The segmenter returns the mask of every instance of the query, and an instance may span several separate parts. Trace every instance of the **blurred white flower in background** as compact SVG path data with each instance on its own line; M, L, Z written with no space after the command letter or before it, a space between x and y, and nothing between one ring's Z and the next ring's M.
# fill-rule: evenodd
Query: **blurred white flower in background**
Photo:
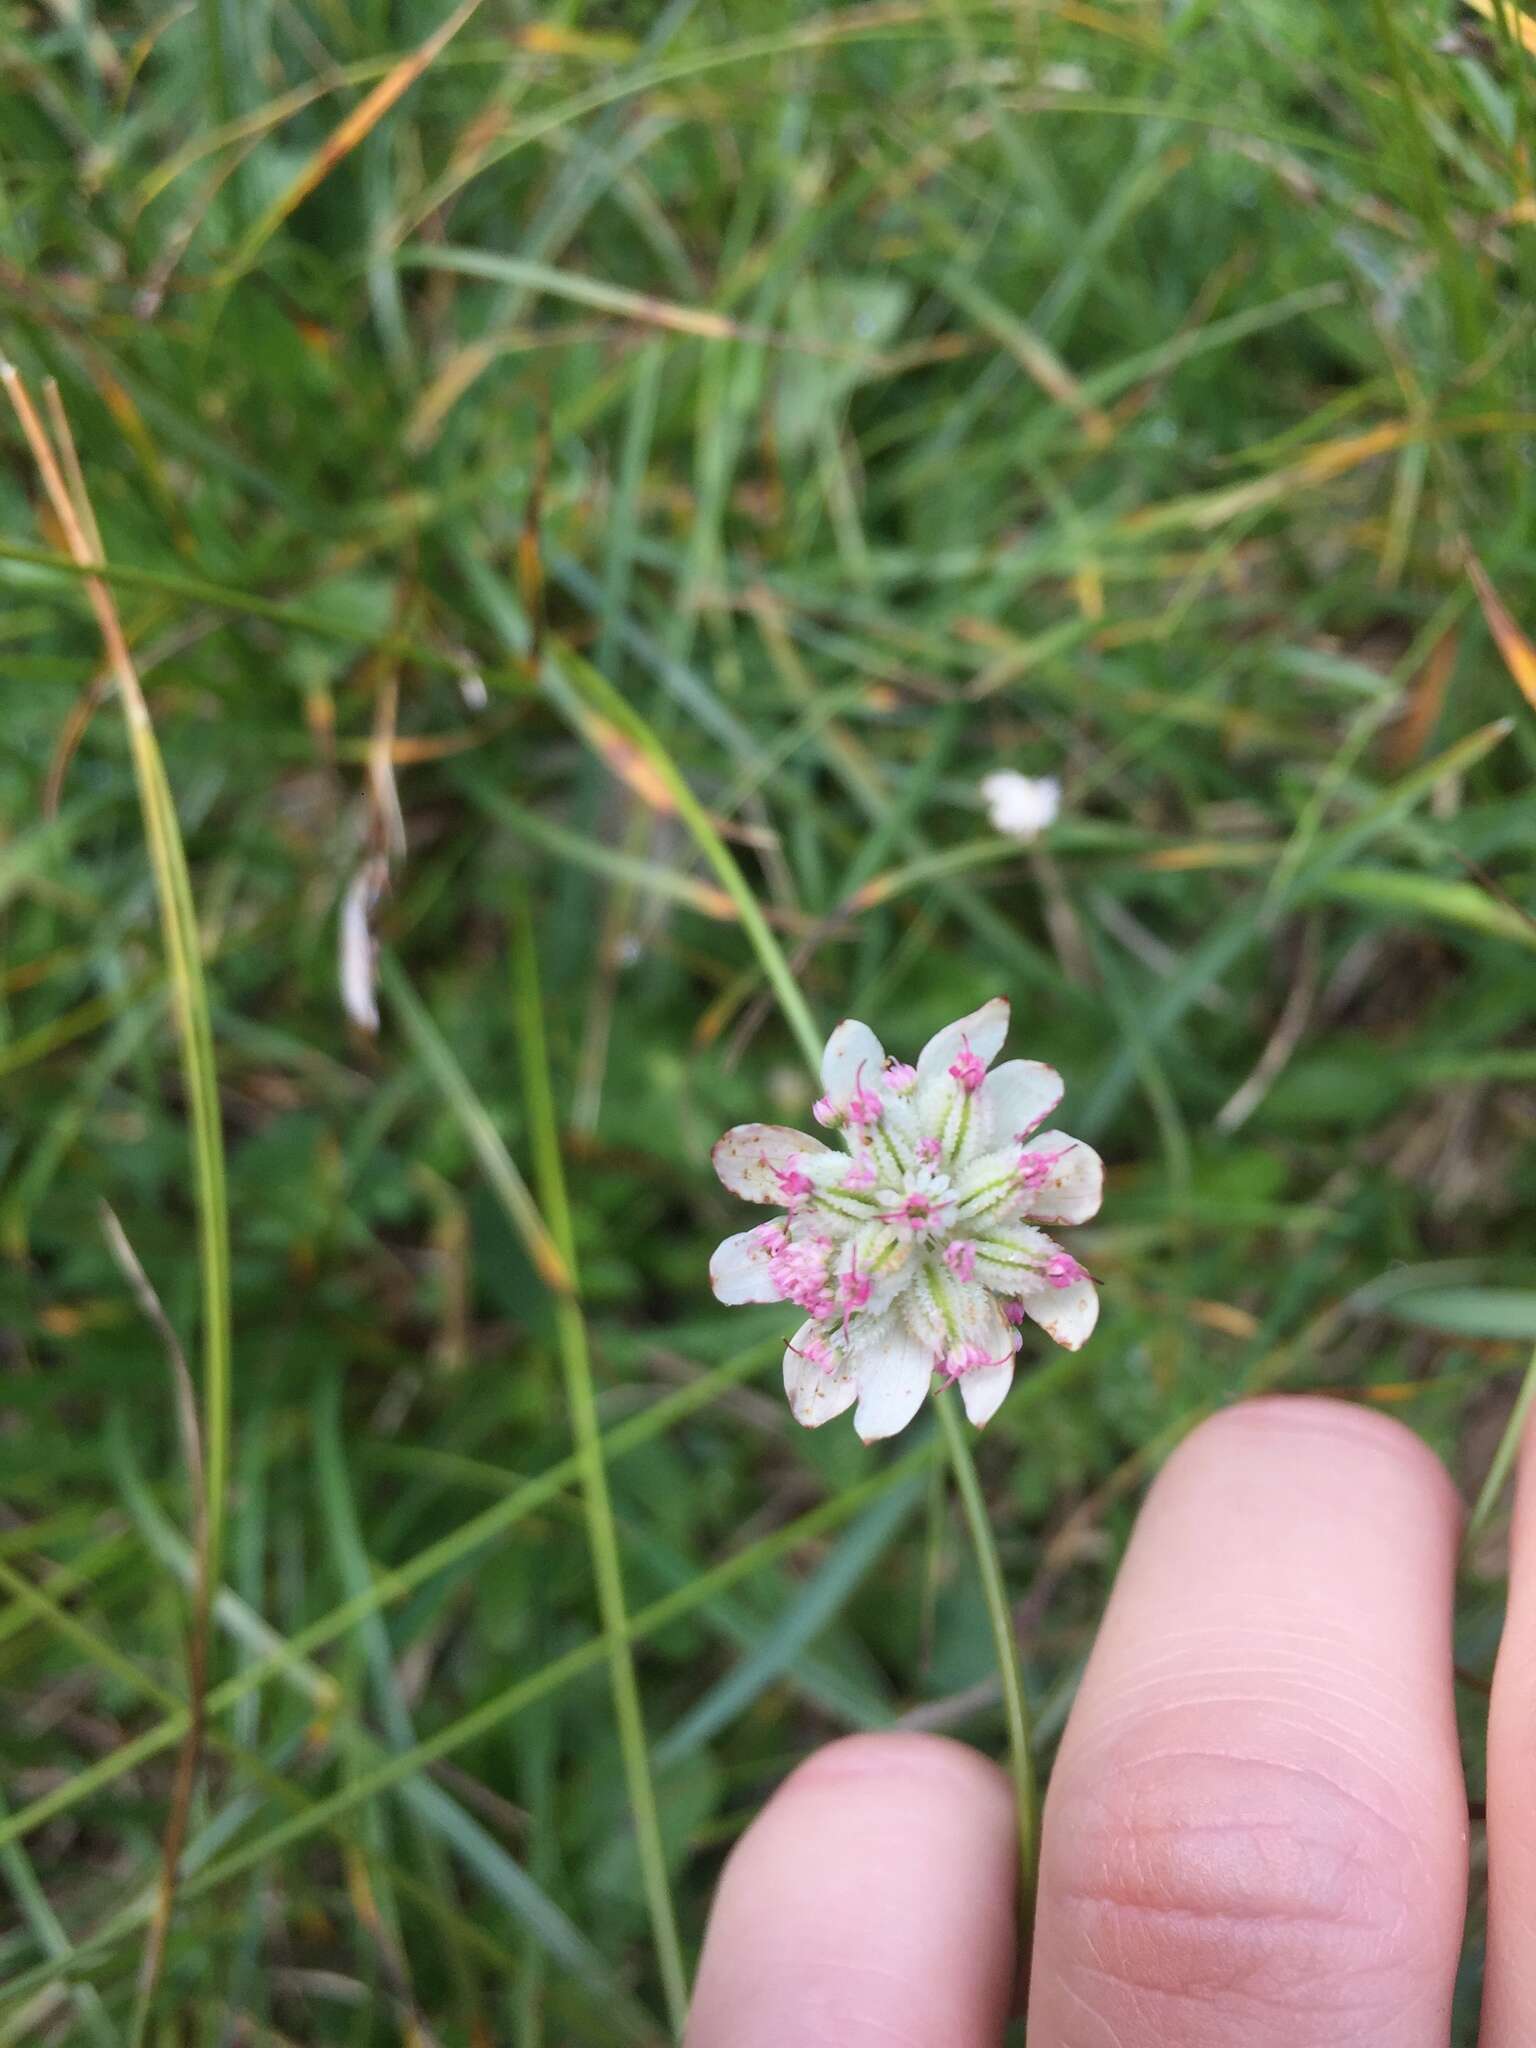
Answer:
M978 785L992 824L998 832L1025 842L1031 841L1055 822L1059 814L1061 801L1061 785L1055 777L1032 777L1010 770L997 770L983 777Z
M373 915L389 884L388 861L377 855L364 859L355 872L343 896L338 927L338 969L341 1000L346 1015L355 1026L371 1036L377 1035L380 1024L376 990L377 946L373 929Z

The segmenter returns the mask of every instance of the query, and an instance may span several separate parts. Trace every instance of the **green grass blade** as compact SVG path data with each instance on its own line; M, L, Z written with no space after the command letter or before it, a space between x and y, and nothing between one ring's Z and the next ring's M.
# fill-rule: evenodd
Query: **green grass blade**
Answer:
M555 1292L568 1292L573 1284L567 1258L556 1244L502 1138L470 1086L446 1042L393 957L385 954L379 962L380 980L412 1044L459 1121L481 1167L541 1277Z
M803 996L755 898L731 853L657 734L597 671L569 649L555 648L545 672L545 686L552 701L584 738L594 739L589 715L594 712L632 744L664 784L681 818L731 900L798 1045L813 1074L819 1066L822 1042Z
M1463 1537L1462 1556L1467 1557L1486 1526L1500 1498L1521 1446L1536 1393L1536 1351L1533 1352L1524 1373L1517 1395L1489 1468L1467 1521Z
M279 1642L241 1606L216 1599L214 1613L264 1654L213 1690L207 1702L210 1719L246 1698L271 1678L302 1668L307 1655L348 1632L364 1617L398 1600L468 1558L544 1505L580 1476L580 1462L574 1453L415 1555L408 1564L378 1573L370 1588ZM138 1736L0 1822L0 1843L21 1838L179 1741L186 1725L184 1711ZM783 1351L781 1339L768 1346L756 1345L606 1434L605 1457L610 1462L701 1408ZM153 1544L161 1545L167 1562L187 1573L190 1555L135 1487L132 1467L121 1462L127 1496ZM334 1683L321 1674L316 1699L329 1706L334 1697Z
M672 2030L680 2039L686 2018L688 1985L666 1864L642 1705L632 1657L621 1555L604 1460L585 1319L575 1290L575 1242L549 1070L532 924L525 904L514 906L512 925L514 1016L538 1180L552 1235L571 1277L571 1290L556 1298L554 1309L572 1430L580 1471L598 1608L607 1639L614 1708L654 1943Z
M887 1549L922 1496L922 1483L916 1479L878 1500L841 1539L829 1557L766 1632L761 1643L691 1709L656 1746L653 1758L660 1769L679 1762L706 1744L779 1680L797 1657L833 1619Z
M180 1896L189 1903L325 1828L364 1802L504 1724L509 1719L605 1664L610 1653L607 1637L599 1636L579 1645L489 1699L408 1752L387 1759L343 1788L279 1823L184 1882ZM939 1439L932 1434L884 1470L843 1490L630 1617L626 1639L635 1642L680 1620L755 1572L836 1526L885 1491L927 1468L939 1449ZM93 1938L77 1947L75 1966L86 1967L133 1935L147 1913L147 1902L126 1908ZM56 1973L49 1964L17 1976L6 1988L5 1996L23 1999ZM0 1825L0 1843L30 1830L42 1800ZM128 1769L145 1754L142 1745L131 1747Z

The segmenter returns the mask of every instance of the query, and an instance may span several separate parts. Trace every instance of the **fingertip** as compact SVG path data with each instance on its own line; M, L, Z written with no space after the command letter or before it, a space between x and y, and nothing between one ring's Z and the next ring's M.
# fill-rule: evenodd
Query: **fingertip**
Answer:
M1320 1394L1272 1394L1246 1400L1217 1412L1198 1426L1168 1460L1167 1469L1202 1458L1234 1456L1243 1465L1254 1455L1267 1459L1271 1451L1294 1447L1299 1469L1332 1469L1344 1460L1362 1484L1404 1485L1449 1525L1459 1525L1463 1510L1459 1493L1445 1465L1423 1438L1399 1419L1363 1405Z
M1442 1465L1411 1431L1360 1406L1321 1397L1272 1397L1208 1419L1167 1462L1143 1508L1062 1741L1046 1804L1030 2039L1050 2048L1081 2039L1135 2038L1139 2048L1181 2048L1194 2039L1244 2042L1246 2048L1321 2048L1368 2040L1415 2048L1446 2037L1466 1881L1466 1812L1451 1684L1450 1623L1459 1504Z
M997 1767L963 1745L938 1736L892 1732L851 1736L829 1744L794 1770L736 1846L723 1872L704 1947L685 2048L834 2048L891 2048L892 2042L921 2042L924 2048L973 2048L1000 2038L1014 1972L1014 1826L1009 1784Z
M775 1794L775 1803L841 1786L889 1786L897 1799L908 1799L920 1792L945 1793L969 1806L978 1821L1012 1829L1012 1794L1003 1769L970 1746L947 1737L923 1732L895 1730L849 1735L825 1744L796 1767Z
M1481 2035L1482 2048L1523 2048L1536 2030L1536 1948L1530 1937L1536 1921L1536 1830L1531 1825L1531 1786L1536 1775L1536 1408L1535 1404L1522 1429L1509 1541L1509 1583L1503 1630L1495 1664L1487 1729L1487 1800L1488 1922Z

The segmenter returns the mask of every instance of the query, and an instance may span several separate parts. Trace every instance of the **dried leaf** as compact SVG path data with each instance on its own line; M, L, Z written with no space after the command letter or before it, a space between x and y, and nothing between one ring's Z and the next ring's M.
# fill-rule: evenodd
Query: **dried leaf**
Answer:
M665 779L643 748L611 722L599 714L588 711L583 720L588 737L612 773L651 809L662 816L674 816L678 810L676 800Z
M1398 773L1410 767L1424 752L1438 722L1459 651L1460 633L1454 625L1438 638L1410 684L1403 712L1386 734L1382 751L1383 763L1389 772Z
M1468 567L1486 622L1509 672L1529 704L1536 709L1536 647L1520 628L1505 607L1477 556L1469 553Z

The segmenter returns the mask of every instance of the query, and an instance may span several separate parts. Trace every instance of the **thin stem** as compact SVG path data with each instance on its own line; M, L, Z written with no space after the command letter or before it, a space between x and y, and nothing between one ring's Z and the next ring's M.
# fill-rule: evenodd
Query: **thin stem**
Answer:
M158 905L188 1106L203 1304L204 1460L209 1584L220 1578L229 1455L232 1365L231 1296L228 1213L221 1117L202 949L185 852L164 764L132 652L108 584L99 573L99 533L62 405L56 398L49 401L61 443L56 450L15 366L0 360L0 381L16 415L72 560L84 576L87 594L120 696Z
M600 1618L606 1642L614 1710L636 1837L642 1878L669 2020L679 2039L687 2016L688 1986L662 1842L657 1801L632 1650L618 1538L608 1486L585 1321L579 1300L574 1237L549 1072L532 924L525 904L515 903L512 953L516 1025L538 1186L548 1230L566 1266L573 1290L553 1296L554 1316L581 1479Z
M180 1344L119 1229L117 1247L142 1298L154 1303L153 1317L172 1357L180 1406L199 1563L188 1646L189 1708L185 1742L173 1785L155 1911L144 1953L128 2040L136 2048L150 2024L177 1895L178 1871L200 1764L207 1690L208 1600L222 1570L232 1406L232 1309L228 1209L220 1102L202 944L187 862L171 789L132 651L111 591L93 569L103 556L101 537L61 397L50 382L44 400L53 424L52 440L14 365L0 361L0 377L72 559L86 574L85 588L120 696L158 908L186 1095L202 1292L203 1419L200 1430Z
M958 1398L952 1389L945 1389L934 1398L977 1563L994 1642L1008 1736L1010 1773L1015 1791L1019 1848L1018 1919L1027 1937L1033 1918L1038 1840L1037 1799L1029 1715L1015 1631L1002 1568Z
M789 964L736 861L659 737L601 674L568 650L559 650L557 665L546 666L544 687L557 707L613 766L620 751L614 743L621 735L657 774L677 812L737 908L743 928L815 1079L819 1067L822 1041ZM1015 1639L1001 1566L965 1431L954 1401L943 1394L936 1398L991 1620L1009 1737L1010 1769L1016 1795L1020 1858L1020 1912L1026 1926L1032 1914L1037 1830L1037 1801L1027 1713ZM548 1193L544 1194L546 1217L558 1240L559 1224Z
M1463 1558L1467 1556L1486 1524L1502 1492L1518 1450L1527 1418L1536 1397L1536 1350L1533 1350L1512 1410L1500 1439L1494 1457L1467 1522L1463 1543Z

